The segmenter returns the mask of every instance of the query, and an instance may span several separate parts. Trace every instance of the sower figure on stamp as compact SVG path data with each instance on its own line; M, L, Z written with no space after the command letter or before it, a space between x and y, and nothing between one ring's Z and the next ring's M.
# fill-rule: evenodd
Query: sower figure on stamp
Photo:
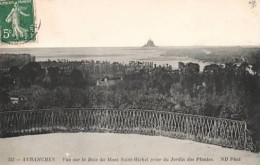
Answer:
M19 14L20 15L27 17L31 15L22 12L20 7L19 7L17 2L15 2L14 7L9 14L6 19L6 23L7 21L8 23L12 22L12 26L13 32L12 36L17 38L15 39L17 40L21 37L22 39L24 36L26 40L28 36L28 30L20 26Z

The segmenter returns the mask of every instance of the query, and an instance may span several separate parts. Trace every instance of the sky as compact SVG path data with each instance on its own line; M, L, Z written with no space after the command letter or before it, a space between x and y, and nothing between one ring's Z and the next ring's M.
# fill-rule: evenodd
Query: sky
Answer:
M41 26L39 30L36 43L28 43L20 45L0 45L0 48L7 47L89 47L143 46L151 36L155 44L161 46L195 46L202 45L209 46L260 45L260 0L256 0L257 6L252 8L248 0L35 0L37 20L37 23L41 22Z

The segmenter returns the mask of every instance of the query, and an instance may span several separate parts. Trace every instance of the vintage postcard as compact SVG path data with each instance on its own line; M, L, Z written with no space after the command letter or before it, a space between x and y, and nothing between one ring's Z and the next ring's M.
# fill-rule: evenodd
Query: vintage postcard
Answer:
M173 165L260 165L260 13L260 0L108 0L0 0L0 165L127 165L132 164Z

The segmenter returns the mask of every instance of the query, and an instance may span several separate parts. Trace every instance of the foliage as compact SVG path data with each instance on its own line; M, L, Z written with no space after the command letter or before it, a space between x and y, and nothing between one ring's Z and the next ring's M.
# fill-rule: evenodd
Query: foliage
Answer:
M179 70L174 70L162 67L155 67L151 69L143 69L123 75L123 80L117 81L115 85L107 86L96 86L94 83L99 74L90 76L88 73L94 73L94 71L85 72L82 68L72 67L64 67L53 65L47 68L42 67L38 62L31 62L21 67L13 66L7 71L3 72L0 76L0 102L1 110L40 109L44 108L65 107L102 107L119 108L150 109L202 115L225 118L242 120L253 121L251 127L256 130L260 114L259 110L260 104L260 89L259 70L255 64L252 68L253 72L250 73L250 66L246 61L239 64L232 63L228 63L221 65L213 64L206 66L202 72L200 72L199 65L194 63L179 63ZM12 104L10 100L11 97L19 98L19 104ZM256 65L259 61L255 61Z

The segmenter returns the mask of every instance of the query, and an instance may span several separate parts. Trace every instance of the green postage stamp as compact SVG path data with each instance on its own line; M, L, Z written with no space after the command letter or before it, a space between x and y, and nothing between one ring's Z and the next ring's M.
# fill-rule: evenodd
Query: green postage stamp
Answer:
M30 42L35 42L36 40L36 34L35 13L34 4L33 0L0 0L0 40L1 44L5 43L12 44L16 44Z

